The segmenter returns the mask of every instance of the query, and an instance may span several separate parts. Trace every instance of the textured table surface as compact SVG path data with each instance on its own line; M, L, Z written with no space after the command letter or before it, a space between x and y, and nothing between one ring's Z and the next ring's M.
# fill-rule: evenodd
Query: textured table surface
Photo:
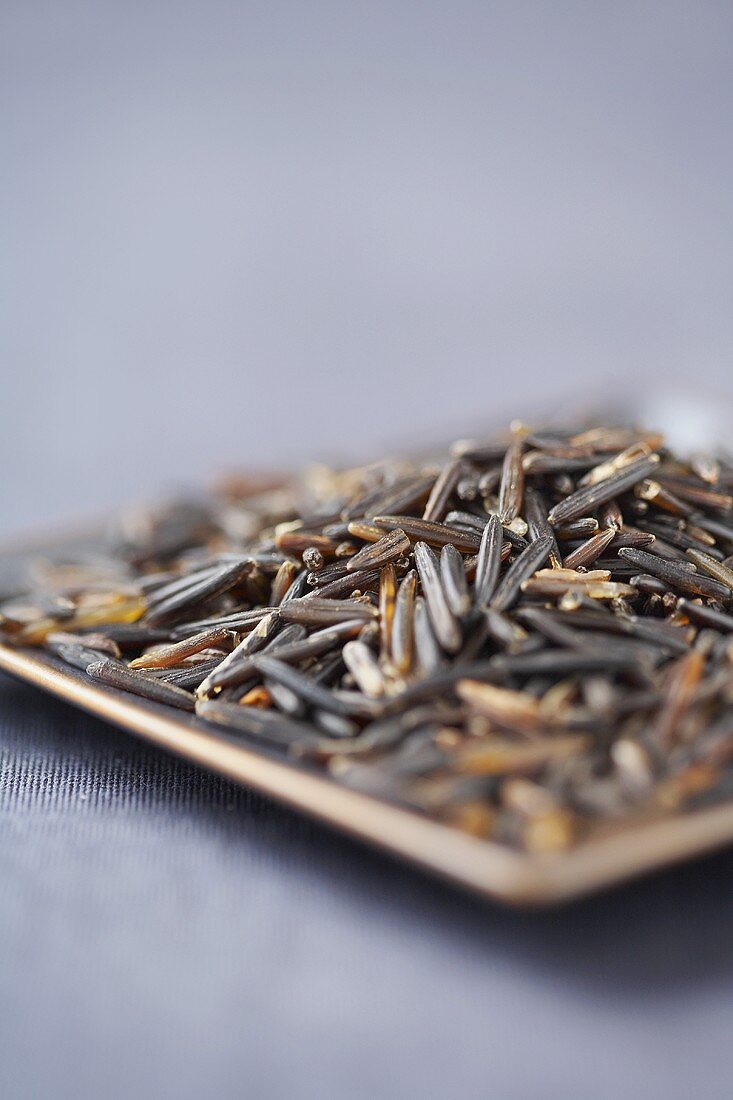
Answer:
M6 1097L288 1097L465 1096L515 1100L635 1096L729 1098L733 1066L733 852L727 852L552 913L514 914L467 897L248 792L155 750L29 687L3 677L0 683L0 1095Z

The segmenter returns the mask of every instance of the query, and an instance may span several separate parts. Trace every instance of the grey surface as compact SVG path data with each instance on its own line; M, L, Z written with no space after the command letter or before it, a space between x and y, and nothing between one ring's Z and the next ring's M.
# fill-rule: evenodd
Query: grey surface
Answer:
M81 514L231 465L372 452L396 437L455 431L530 407L557 410L578 380L604 394L694 377L694 393L732 394L732 6L722 3L138 3L5 1L1 8L0 337L0 522L5 533ZM0 1097L203 1097L490 1097L494 1100L730 1098L733 1073L733 856L730 852L551 915L515 915L478 903L159 753L23 686L0 682ZM668 418L698 440L713 422L676 397Z
M730 1096L730 1036L733 1025L733 852L717 856L598 898L547 914L512 914L473 900L143 744L33 690L0 677L0 1020L0 1094L4 1097L309 1097L317 1098L490 1097L496 1100L616 1100L620 1097L723 1100Z

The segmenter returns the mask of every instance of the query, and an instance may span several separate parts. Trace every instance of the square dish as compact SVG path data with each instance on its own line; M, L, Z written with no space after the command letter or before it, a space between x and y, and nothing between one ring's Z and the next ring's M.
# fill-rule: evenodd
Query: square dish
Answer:
M0 644L0 669L14 677L47 692L153 744L269 796L336 829L480 895L513 906L552 906L733 843L733 804L724 804L656 819L624 823L608 835L583 842L567 852L538 855L514 851L492 841L475 838L429 818L345 787L319 772L241 743L199 719L97 683L45 652ZM58 544L34 547L34 554L57 554Z
M129 516L111 541L48 540L6 562L0 667L160 745L487 896L516 904L552 904L733 840L731 788L733 623L733 465L728 457L677 457L659 432L630 426L534 431L517 422L504 440L458 440L442 467L429 460L400 460L343 471L318 471L312 483L244 477L211 496Z

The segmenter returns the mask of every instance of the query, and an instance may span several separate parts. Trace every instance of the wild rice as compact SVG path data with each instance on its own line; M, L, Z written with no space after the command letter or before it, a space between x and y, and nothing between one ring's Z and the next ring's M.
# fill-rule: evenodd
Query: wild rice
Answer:
M98 681L164 706L193 710L215 732L328 769L335 780L397 802L474 834L542 853L566 847L617 819L660 814L733 795L733 465L726 456L696 455L688 461L670 453L658 433L628 427L583 425L564 431L534 431L517 424L503 439L457 442L443 462L388 462L287 482L234 482L206 502L186 502L126 521L111 552L70 564L33 563L28 593L0 606L0 630L8 645L44 645L52 657Z
M445 596L451 611L456 618L461 619L470 610L471 602L463 557L452 545L448 544L441 549L440 562L440 575Z
M450 606L441 580L438 560L433 551L426 543L417 542L414 551L415 561L422 587L427 608L434 631L439 643L447 652L454 653L461 647L461 633L458 622Z
M475 592L474 602L477 607L486 607L494 594L499 577L503 540L503 529L498 515L494 514L490 516L484 529L479 550L474 587Z

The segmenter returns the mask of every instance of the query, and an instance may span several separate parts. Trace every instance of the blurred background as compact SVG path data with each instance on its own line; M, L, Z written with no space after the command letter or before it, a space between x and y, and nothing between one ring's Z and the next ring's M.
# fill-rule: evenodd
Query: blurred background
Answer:
M385 446L451 433L540 407L556 410L579 388L607 394L683 386L715 396L733 391L733 146L731 142L733 9L729 3L401 2L137 2L3 0L0 45L3 150L0 192L3 250L0 294L2 386L0 521L6 533L107 510L122 501L243 465L269 466L372 454Z

